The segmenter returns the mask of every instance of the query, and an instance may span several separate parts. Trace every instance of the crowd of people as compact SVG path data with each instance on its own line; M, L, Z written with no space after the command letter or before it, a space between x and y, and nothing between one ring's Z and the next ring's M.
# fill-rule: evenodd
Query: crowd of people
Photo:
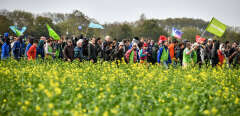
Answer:
M30 38L24 39L24 36L16 37L9 37L8 34L3 34L5 35L0 37L1 53L1 59L4 60L12 57L17 60L24 59L32 60L39 59L60 59L71 62L74 60L83 61L90 61L94 63L100 60L105 61L111 61L131 63L149 63L154 64L159 63L166 67L170 65L177 66L177 65L185 67L198 65L199 66L206 65L215 67L216 66L221 66L225 63L229 66L237 67L240 63L240 45L236 42L231 43L229 42L221 43L217 40L208 39L208 40L196 43L192 43L188 41L184 40L179 40L168 38L164 40L160 40L156 42L153 40L135 37L131 40L125 39L119 42L115 39L113 39L109 36L106 36L103 41L101 38L94 38L89 39L82 36L75 38L62 38L59 40L55 40L52 38L40 37L40 39L36 38Z

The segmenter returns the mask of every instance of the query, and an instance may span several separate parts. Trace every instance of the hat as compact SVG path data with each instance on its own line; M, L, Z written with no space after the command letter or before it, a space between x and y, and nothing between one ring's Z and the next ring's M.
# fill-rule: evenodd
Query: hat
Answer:
M132 39L139 40L139 38L137 37L135 37Z
M199 46L199 44L198 43L194 43L193 46Z
M145 42L143 46L145 47L148 47L148 44L146 43Z
M123 45L122 46L125 44L122 42L121 43L120 41L119 46Z
M137 43L133 43L132 46L137 46Z
M4 38L9 36L10 35L6 32L5 34L4 32Z
M166 41L167 39L167 37L163 35L162 34L159 38L159 40Z
M209 38L208 41L213 41L213 39L211 38Z
M133 38L132 43L139 43L138 39Z

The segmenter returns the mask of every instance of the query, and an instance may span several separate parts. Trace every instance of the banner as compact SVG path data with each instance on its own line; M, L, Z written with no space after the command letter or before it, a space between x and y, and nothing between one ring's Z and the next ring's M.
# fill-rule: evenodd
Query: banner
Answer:
M219 37L223 37L222 36L224 33L226 29L226 25L222 23L213 17L211 21L208 25L206 29L206 31L207 31Z
M46 25L49 33L49 36L53 38L55 40L60 40L60 37L48 24Z

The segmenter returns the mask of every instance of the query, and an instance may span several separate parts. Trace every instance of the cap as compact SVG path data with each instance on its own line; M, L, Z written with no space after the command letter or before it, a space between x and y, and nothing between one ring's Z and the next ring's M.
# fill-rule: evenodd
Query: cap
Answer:
M148 47L148 44L146 43L145 42L143 46L145 47Z
M124 45L124 44L125 43L121 42L120 41L119 46Z

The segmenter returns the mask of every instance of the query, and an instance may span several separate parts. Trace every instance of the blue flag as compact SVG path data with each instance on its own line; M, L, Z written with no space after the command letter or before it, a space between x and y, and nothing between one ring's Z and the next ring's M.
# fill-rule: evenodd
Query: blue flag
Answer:
M22 29L20 31L22 34L26 31L27 27L23 26L25 27L22 27Z
M24 28L23 26L21 30L19 30L18 31L17 26L11 26L9 27L17 36L24 35L22 34L26 31L27 27L24 26Z
M103 29L105 28L102 26L103 25L92 23L94 22L91 22L88 27L90 28Z
M9 28L16 34L16 26L10 26Z
M184 32L182 32L179 30L173 27L172 28L172 36L178 39L181 39L181 37L183 33Z

